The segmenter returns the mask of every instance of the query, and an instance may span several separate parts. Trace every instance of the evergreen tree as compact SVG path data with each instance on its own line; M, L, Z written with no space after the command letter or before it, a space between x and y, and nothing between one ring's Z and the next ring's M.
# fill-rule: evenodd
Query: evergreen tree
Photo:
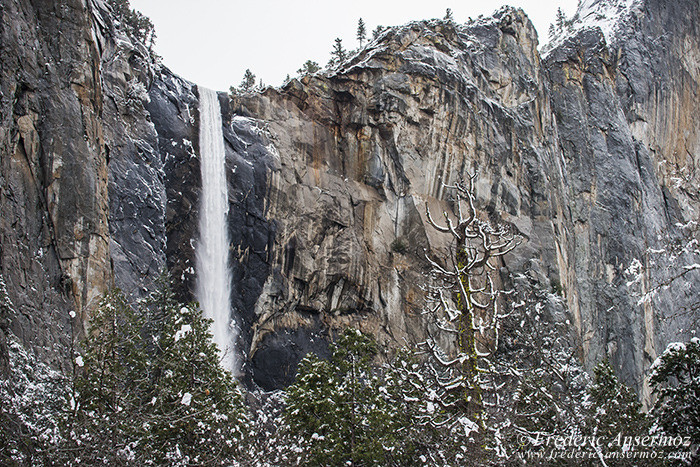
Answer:
M686 437L695 448L694 461L697 462L700 458L697 448L700 443L700 339L694 338L686 343L671 343L653 365L650 379L654 393L658 398L652 409L652 413L656 418L659 424L668 435Z
M256 76L252 73L250 69L246 69L244 76L241 83L239 87L240 91L244 93L253 91L255 87L255 80Z
M174 299L166 297L169 302L159 306L164 313L162 324L159 328L156 350L156 364L159 371L150 403L152 407L152 418L149 422L155 456L164 455L163 461L181 460L197 464L207 464L218 460L234 459L241 454L239 448L245 436L246 419L242 398L231 375L221 367L217 348L209 331L211 320L205 319L197 308L190 306L180 306Z
M444 18L445 21L452 22L453 20L453 14L451 8L447 8L446 11Z
M132 39L144 45L152 52L156 37L154 26L150 19L138 11L131 9L129 0L107 0L110 6L115 19L118 21L117 27L123 31Z
M624 437L642 437L649 434L651 426L651 419L642 411L642 407L633 391L618 380L609 362L603 361L594 368L594 380L588 389L588 399L584 406L586 413L583 429L583 435L603 437L607 443L601 447L601 454L615 451L622 452L641 449L632 443L625 446ZM625 460L617 461L616 456L610 455L608 461L608 465L636 465L636 462L629 462ZM621 443L613 442L619 435Z
M336 38L334 43L334 47L331 53L332 57L329 63L335 66L339 66L345 61L347 57L347 53L342 44L342 39Z
M311 60L307 60L297 72L301 75L310 75L314 74L320 70L320 65L316 62Z
M325 362L314 355L306 356L300 363L296 382L288 388L284 418L301 449L300 463L307 465L398 465L408 463L415 459L415 447L411 435L411 427L415 425L409 419L409 412L403 409L404 401L398 386L398 377L379 374L370 364L377 351L376 343L372 339L356 330L347 329L333 347L331 359Z
M560 7L557 9L555 21L557 31L561 33L565 30L566 22L566 17L561 8Z
M67 446L61 450L66 456L63 461L72 462L76 457L89 464L105 463L112 464L216 464L233 462L241 456L240 446L246 435L247 420L241 396L230 374L220 366L218 353L209 331L210 321L205 319L196 307L178 305L170 288L165 284L134 310L120 293L114 291L102 300L90 324L90 330L83 343L83 354L75 360L80 368L75 383L74 410L67 426Z
M619 381L608 361L603 361L594 368L594 380L588 391L590 398L590 406L593 415L590 419L596 428L598 434L610 437L622 432L632 435L640 435L647 434L650 425L648 417L642 411L642 407L633 391Z
M363 45L363 43L366 38L366 29L365 24L362 18L361 17L358 21L357 31L356 36L360 46L361 48Z
M372 31L373 39L376 39L387 29L382 26L383 25L379 25Z
M147 362L147 354L140 335L144 322L129 306L123 294L113 291L103 297L93 315L87 335L83 343L83 354L75 359L78 375L74 384L74 412L68 422L68 437L69 449L88 462L114 462L127 460L121 456L149 435L143 424L143 415L147 407L152 367Z

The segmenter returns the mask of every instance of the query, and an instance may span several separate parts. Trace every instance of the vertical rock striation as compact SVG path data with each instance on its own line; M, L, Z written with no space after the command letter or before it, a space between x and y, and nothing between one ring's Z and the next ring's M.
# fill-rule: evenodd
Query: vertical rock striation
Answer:
M607 357L613 362L626 382L642 388L644 373L657 355L672 340L690 337L689 317L678 312L693 304L700 286L695 276L684 285L680 294L660 289L649 302L640 303L639 291L630 286L625 270L637 259L645 265L641 293L669 278L664 269L670 253L651 259L648 251L662 251L681 234L675 225L698 219L697 164L700 155L697 93L700 89L698 62L693 56L699 49L700 32L697 24L698 2L624 2L625 12L611 31L585 27L592 10L616 7L615 2L585 2L576 15L581 21L575 32L547 55L544 64L550 83L552 107L557 117L558 134L565 163L571 222L564 247L570 260L565 264L562 283L568 291L567 300L582 341L584 359L590 364ZM686 183L673 183L680 176Z
M2 47L0 54L0 184L0 270L15 308L9 327L21 340L37 350L45 361L60 365L66 363L71 335L69 310L76 310L80 317L111 284L108 220L107 171L101 114L103 102L99 45L94 34L90 8L80 0L56 1L3 2L0 11L0 31Z

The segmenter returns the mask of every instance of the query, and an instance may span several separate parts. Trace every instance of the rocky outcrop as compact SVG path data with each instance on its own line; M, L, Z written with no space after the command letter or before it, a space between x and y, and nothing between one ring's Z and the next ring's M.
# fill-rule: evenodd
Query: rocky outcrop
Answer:
M562 179L551 176L562 171L552 137L556 131L541 70L535 31L521 10L503 9L492 18L463 27L438 21L414 23L391 30L331 77L315 76L293 81L280 91L271 89L233 104L236 112L257 117L267 123L276 162L270 177L266 215L278 226L272 251L272 271L257 303L250 352L255 372L271 372L269 355L288 353L288 345L278 333L300 332L325 335L351 325L375 335L386 350L424 339L424 322L421 317L426 266L425 251L445 248L447 240L426 224L425 203L435 211L450 210L450 185L467 172L480 172L477 193L482 211L508 224L528 241L522 252L506 261L512 271L537 270L533 274L556 277L553 220L562 209Z

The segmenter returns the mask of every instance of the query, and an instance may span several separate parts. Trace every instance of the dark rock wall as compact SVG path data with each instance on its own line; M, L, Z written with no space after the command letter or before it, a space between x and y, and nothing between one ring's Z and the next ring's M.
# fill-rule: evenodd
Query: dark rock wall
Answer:
M271 272L276 228L276 221L268 217L268 179L277 162L265 128L267 123L229 112L228 98L221 95L220 100L224 113L223 117L229 200L228 220L231 245L229 262L232 273L232 309L240 331L241 340L239 351L244 355L248 355L252 336L252 330L257 323L255 311L256 303ZM257 378L280 377L278 371L287 376L283 383L289 383L294 376L279 366L268 376L263 375L269 369L260 367L255 360L246 362L243 369L248 378L255 372Z
M108 11L95 3L94 10L96 17L100 19L97 30L102 38L102 80L104 88L104 107L102 116L107 154L106 159L109 173L110 249L113 270L117 286L127 292L139 296L165 266L165 196L163 163L158 146L158 135L145 107L149 101L148 87L154 74L148 52L117 33L112 26Z
M182 301L191 301L195 283L194 269L195 265L194 242L198 229L198 203L201 180L199 169L199 161L196 155L198 136L196 121L198 113L198 100L195 86L174 75L168 69L161 69L156 75L149 89L149 102L145 105L158 136L158 150L161 171L156 185L163 191L164 197L161 207L163 211L162 225L163 231L154 237L161 239L165 244L165 248L160 250L166 261L158 265L168 270L176 286L176 291Z
M15 308L10 325L12 332L41 355L44 360L58 366L67 363L71 331L69 310L76 311L79 318L110 285L107 179L107 170L101 120L103 97L100 79L100 50L94 32L90 9L80 0L57 1L4 1L0 7L0 119L0 270Z
M566 173L571 224L568 230L564 247L569 258L562 275L568 301L580 335L586 361L590 364L608 357L619 370L623 380L645 390L643 375L651 363L670 341L689 338L692 330L690 316L678 313L694 303L700 284L693 280L674 292L661 289L650 301L640 304L640 294L669 278L664 270L669 254L649 255L650 250L662 251L682 234L675 224L698 220L697 163L700 152L697 96L700 80L696 58L700 37L697 24L698 3L691 2L649 2L627 19L626 26L612 44L607 44L599 30L584 30L567 40L549 54L544 64L550 83L552 109L555 113ZM624 272L635 259L647 267L641 284L627 285L631 278Z

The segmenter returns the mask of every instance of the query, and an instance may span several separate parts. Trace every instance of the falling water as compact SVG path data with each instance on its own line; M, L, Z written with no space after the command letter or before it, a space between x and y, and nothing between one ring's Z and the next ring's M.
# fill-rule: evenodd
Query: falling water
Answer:
M237 330L232 320L230 303L231 285L231 274L228 261L229 255L229 242L227 226L228 206L227 184L225 170L225 156L220 105L215 91L199 87L200 101L200 120L199 141L202 182L199 228L200 237L196 248L197 270L197 297L205 316L213 320L211 331L215 342L220 349L224 368L236 372L236 358L235 345Z

